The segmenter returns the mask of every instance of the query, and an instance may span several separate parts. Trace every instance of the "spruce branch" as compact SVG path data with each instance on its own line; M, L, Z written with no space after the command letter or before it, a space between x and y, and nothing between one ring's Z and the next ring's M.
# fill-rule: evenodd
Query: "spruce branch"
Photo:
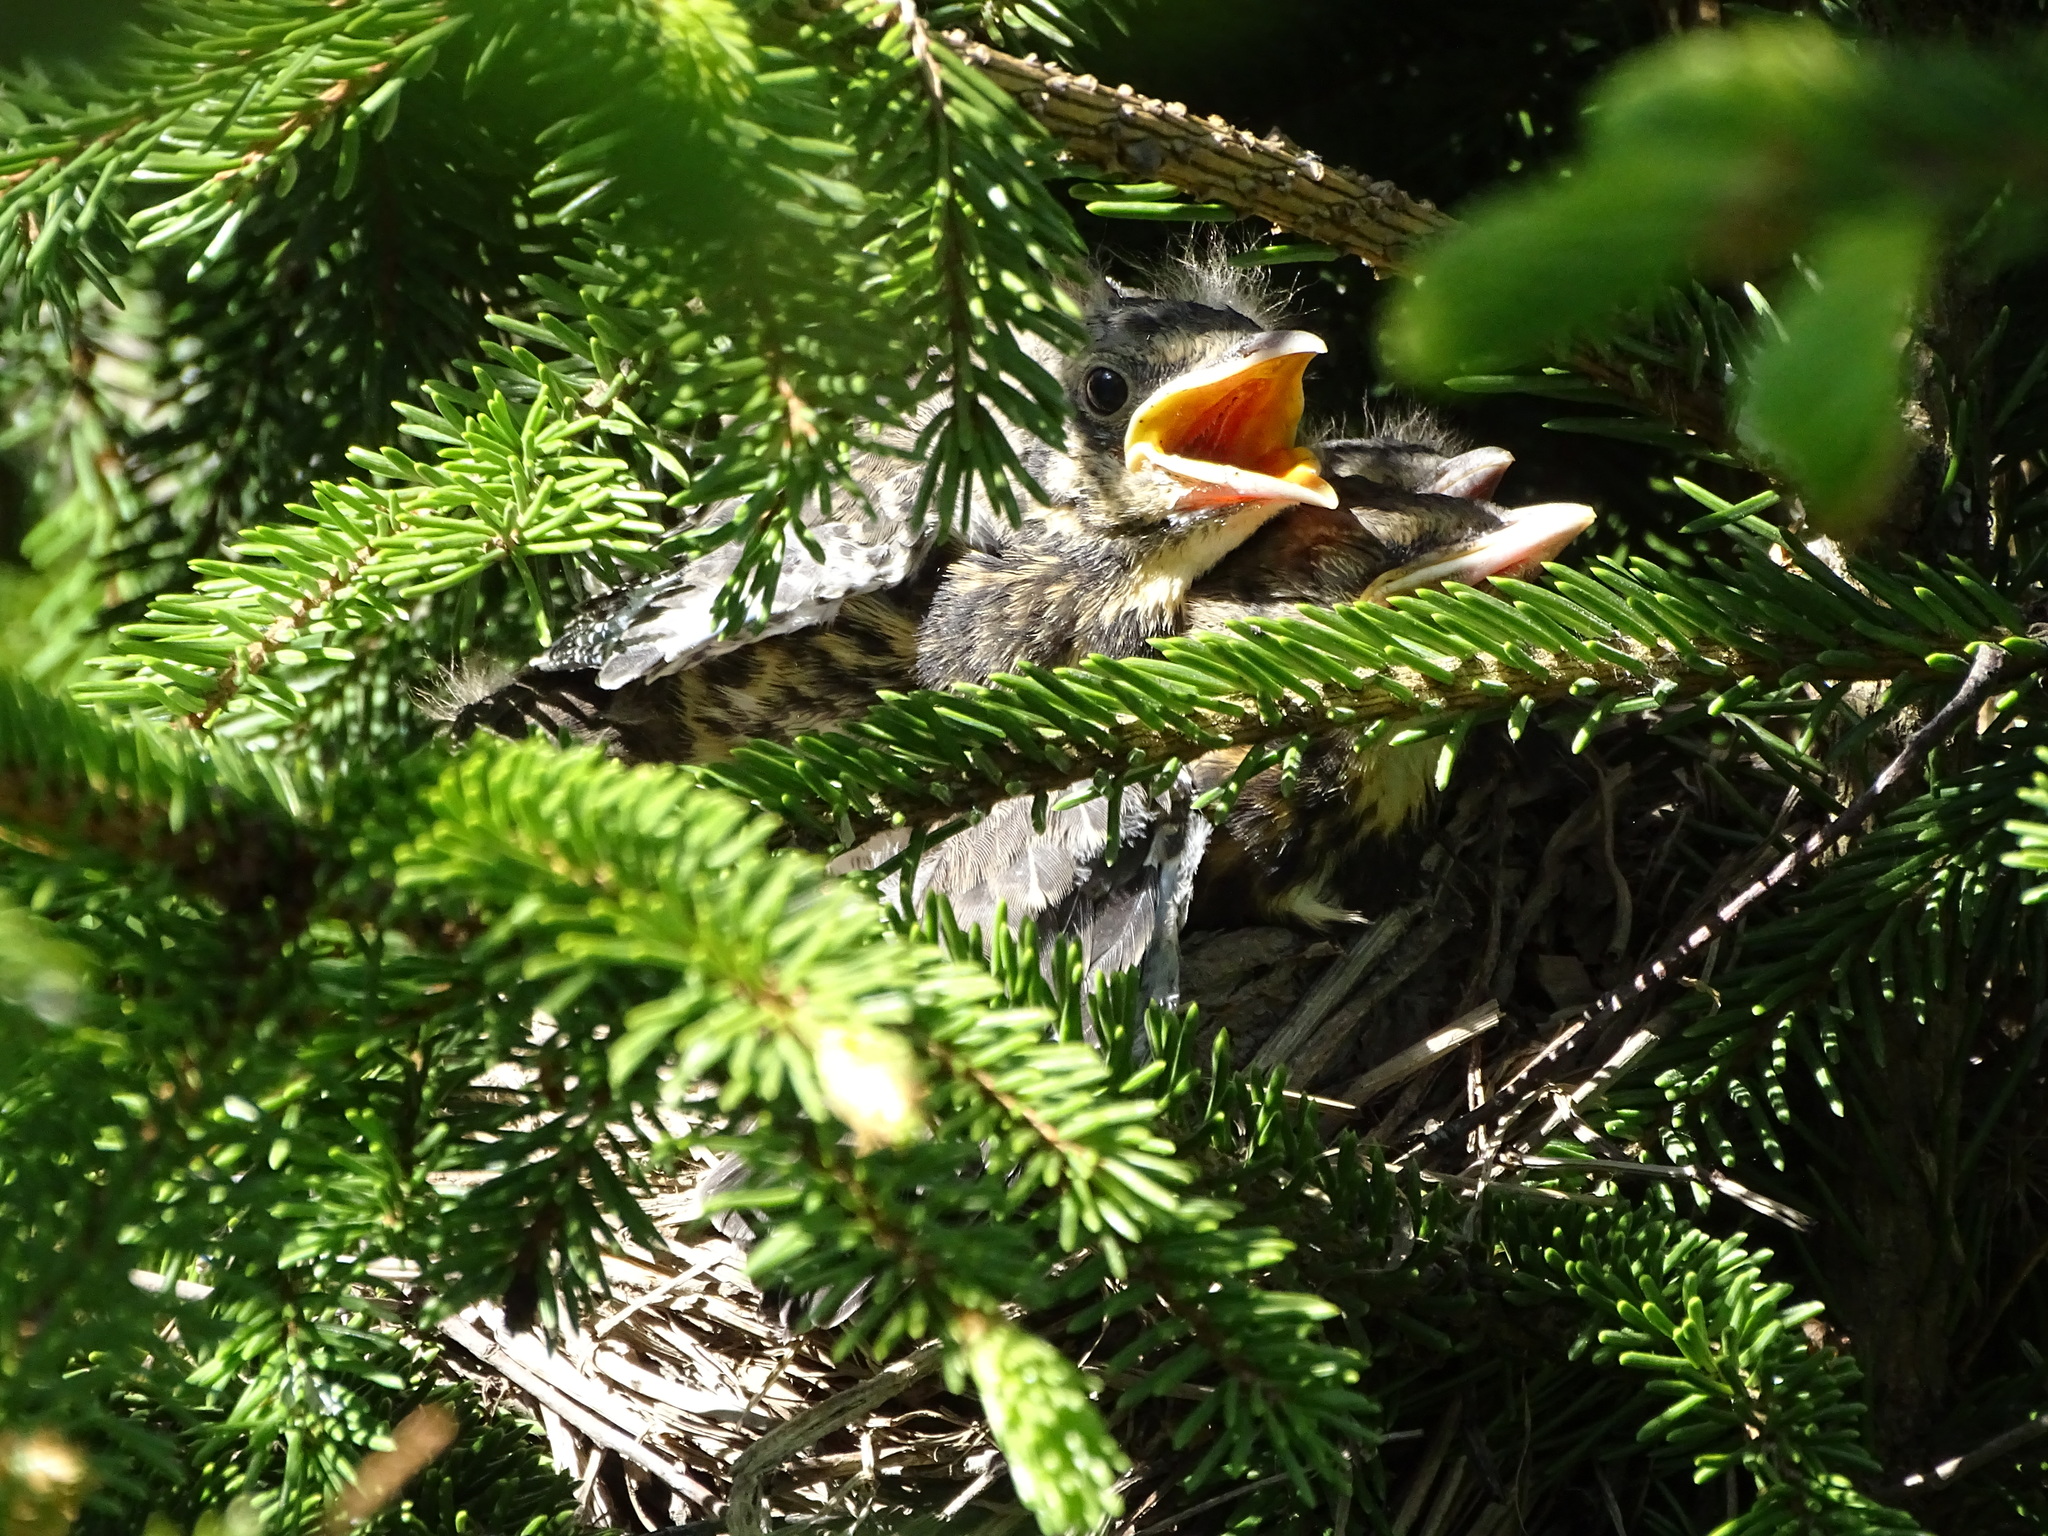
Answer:
M1168 181L1198 200L1225 204L1286 231L1357 257L1380 273L1410 272L1421 247L1458 220L1389 182L1336 166L1278 134L1263 137L1233 126L1218 116L1198 116L1181 103L1164 101L1026 56L1018 58L953 31L946 41L1020 104L1076 161L1144 181ZM1594 398L1659 415L1706 447L1723 448L1731 442L1720 393L1702 386L1697 371L1652 342L1628 348L1584 347L1561 360L1597 389ZM1549 380L1501 378L1468 382L1503 389L1527 384L1542 393Z
M394 108L404 81L431 67L440 43L465 22L422 0L369 0L339 8L314 0L264 0L246 11L219 13L188 7L140 44L116 71L128 101L84 110L52 95L27 94L36 114L0 152L0 283L14 289L14 316L31 317L46 303L63 323L75 318L78 293L89 285L119 304L116 284L136 247L211 235L203 261L211 261L231 239L248 189L271 178L299 151L339 129L352 142L374 126L359 109L374 103L377 115ZM131 215L129 192L146 184L157 199Z
M477 904L491 926L485 950L523 949L525 974L574 999L607 974L671 976L675 987L631 1007L606 1049L613 1089L631 1099L716 1080L726 1112L760 1115L748 1152L768 1181L756 1198L789 1214L753 1252L755 1271L803 1294L839 1295L876 1280L854 1334L877 1350L940 1327L954 1374L974 1378L1024 1499L1052 1529L1074 1529L1102 1516L1121 1462L1071 1361L990 1312L1045 1293L1055 1263L1086 1256L1060 1288L1123 1280L1143 1254L1150 1291L1213 1318L1214 1337L1249 1400L1230 1415L1211 1462L1237 1467L1270 1442L1299 1464L1334 1476L1322 1439L1362 1435L1369 1403L1352 1390L1357 1358L1311 1336L1335 1311L1317 1298L1264 1291L1252 1279L1289 1250L1270 1233L1229 1228L1230 1208L1181 1195L1193 1172L1155 1128L1156 1104L1116 1090L1108 1062L1083 1044L1048 1039L1048 1014L992 992L992 978L926 944L890 939L866 900L799 856L766 852L767 824L679 772L634 769L532 745L472 752L449 768L431 801L435 824L398 858L400 887L437 903ZM1087 1477L1066 1465L1075 1446L1086 1448ZM906 1100L908 1114L882 1115L878 1100ZM659 1049L669 1087L644 1069ZM963 1169L958 1148L980 1149Z
M294 813L305 791L265 762L226 745L206 753L143 728L114 727L74 705L49 698L12 679L0 677L0 840L46 858L66 858L124 869L161 870L188 889L248 916L273 906L289 925L298 921L313 900L322 850Z
M914 4L904 2L873 53L882 66L902 61L886 91L874 98L864 135L875 154L900 160L912 147L922 151L917 207L889 207L868 233L892 252L897 270L930 275L904 285L904 311L941 315L946 343L929 354L911 389L912 398L943 400L918 427L918 513L958 519L964 488L977 485L992 507L1013 521L1021 513L1010 482L1031 480L1011 447L1005 423L1055 443L1063 436L1064 400L1054 379L1018 341L1026 336L1063 350L1078 344L1079 332L1047 280L1082 276L1085 254L1068 217L1030 168L1034 136L1013 103L934 36ZM1018 290L1015 273L1039 273L1040 283Z
M292 672L318 662L346 662L377 632L405 622L412 605L509 563L535 595L536 620L546 622L532 567L565 558L585 565L600 579L624 564L648 565L661 525L641 515L662 497L643 487L621 459L584 449L605 419L583 412L562 389L538 391L517 415L503 391L484 377L480 394L440 389L438 414L408 408L408 432L442 446L435 461L417 461L396 448L356 453L357 462L396 484L382 491L358 482L316 485L312 504L293 508L303 522L259 524L225 552L232 558L193 562L203 579L195 592L158 598L144 621L119 630L112 655L95 660L102 678L80 689L83 698L118 706L145 705L203 731L247 694L250 705L289 720L306 705Z
M982 686L890 698L844 729L803 738L791 749L752 743L702 774L782 817L799 837L820 844L851 843L894 824L955 817L996 798L1051 792L1091 778L1103 788L1224 747L1267 743L1334 726L1366 735L1449 732L1457 721L1542 708L1578 715L1578 746L1616 714L1685 704L1716 715L1811 681L1895 680L1909 687L1968 670L1958 650L1984 638L2031 659L2048 648L2018 634L2020 615L1968 573L1917 568L1907 583L1858 568L1859 590L1799 550L1789 570L1771 560L1775 530L1753 518L1735 531L1746 558L1708 578L1679 575L1645 560L1592 562L1583 573L1553 567L1555 590L1504 579L1490 593L1457 588L1396 599L1391 607L1353 605L1158 642L1159 658L1091 659L1071 669L1026 668ZM1915 584L1945 595L1934 605L1914 596Z
M1910 1517L1864 1496L1856 1483L1876 1469L1855 1428L1862 1411L1854 1393L1861 1374L1847 1354L1812 1347L1800 1329L1823 1310L1817 1303L1791 1303L1791 1286L1764 1279L1769 1250L1750 1250L1742 1233L1722 1239L1630 1212L1581 1211L1547 1227L1508 1214L1502 1218L1506 1248L1518 1258L1508 1283L1519 1290L1575 1295L1592 1315L1595 1360L1646 1376L1645 1391L1668 1404L1638 1429L1637 1442L1664 1441L1692 1457L1699 1482L1743 1470L1755 1479L1756 1501L1723 1531L1746 1535L1784 1529L1911 1533L1920 1529Z

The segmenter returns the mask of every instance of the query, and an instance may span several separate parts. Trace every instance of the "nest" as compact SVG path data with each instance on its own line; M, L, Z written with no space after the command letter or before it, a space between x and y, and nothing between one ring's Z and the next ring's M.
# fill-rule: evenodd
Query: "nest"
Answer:
M589 1523L625 1531L765 1529L768 1524L850 1525L880 1512L957 1517L979 1502L983 1513L1009 1513L1006 1502L980 1498L1002 1478L1000 1456L971 1402L946 1394L935 1377L939 1356L930 1345L887 1367L833 1360L829 1337L791 1332L746 1273L746 1247L697 1219L696 1178L686 1176L676 1191L649 1203L667 1247L606 1254L609 1297L573 1331L555 1338L514 1328L496 1304L476 1304L440 1326L444 1367L479 1386L494 1406L514 1408L543 1427L556 1465L577 1483L578 1513Z
M1484 1103L1531 1063L1597 992L1621 984L1656 941L1687 926L1757 859L1755 842L1726 836L1706 815L1739 769L1732 761L1711 771L1655 737L1629 732L1610 755L1569 756L1555 743L1475 740L1427 828L1361 871L1350 894L1370 919L1319 934L1269 927L1191 934L1183 941L1183 1000L1197 1003L1204 1036L1228 1030L1231 1060L1244 1069L1287 1068L1293 1091L1316 1101L1324 1131L1396 1148ZM647 1208L666 1247L612 1254L605 1265L611 1293L577 1331L554 1341L512 1329L496 1306L474 1306L442 1329L448 1367L539 1422L590 1523L633 1532L764 1532L771 1526L1031 1530L974 1401L946 1391L933 1344L888 1364L834 1358L829 1334L794 1334L747 1274L745 1246L703 1219L700 1167L685 1169ZM1389 1485L1402 1503L1429 1507L1429 1529L1473 1535L1514 1528L1515 1493L1460 1474L1445 1423L1390 1427ZM1139 1467L1120 1536L1178 1527L1255 1485L1185 1507L1171 1467ZM1471 1187L1517 1177L1484 1129L1423 1160L1426 1178ZM1565 1115L1593 1158L1638 1172L1646 1149L1617 1146ZM1797 1216L1732 1185L1725 1191L1780 1220ZM1540 1198L1599 1198L1531 1189Z

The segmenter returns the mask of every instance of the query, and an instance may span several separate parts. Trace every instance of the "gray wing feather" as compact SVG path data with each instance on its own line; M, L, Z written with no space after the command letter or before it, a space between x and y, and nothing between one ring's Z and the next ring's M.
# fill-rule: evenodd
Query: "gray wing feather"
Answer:
M1171 1004L1179 988L1178 938L1212 827L1189 803L1196 786L1185 771L1173 786L1155 795L1135 786L1122 790L1118 846L1109 845L1107 803L1101 797L1047 813L1043 834L1033 827L1031 796L1000 801L983 819L928 850L917 865L914 894L919 904L930 891L945 893L962 928L992 929L1000 906L1013 926L1030 918L1045 936L1066 935L1079 939L1089 977L1140 967L1140 981L1153 998ZM885 833L834 861L835 872L874 867L902 850L908 838L899 830Z
M713 617L716 598L738 567L742 548L738 540L709 551L675 570L598 595L576 614L554 645L530 664L543 671L596 671L599 686L613 691L638 680L681 671L765 637L789 633L829 622L847 599L894 586L912 576L934 547L934 528L916 526L912 514L917 468L877 456L856 468L872 510L845 496L829 509L810 508L803 522L819 552L815 555L793 536L785 545L774 594L754 624L730 633ZM738 504L723 503L711 508L700 526L711 529L730 523Z

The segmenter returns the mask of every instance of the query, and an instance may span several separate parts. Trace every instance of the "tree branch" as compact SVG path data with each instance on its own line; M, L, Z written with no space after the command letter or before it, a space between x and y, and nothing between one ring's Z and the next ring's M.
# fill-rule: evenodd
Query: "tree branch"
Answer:
M947 32L945 41L1010 95L1074 156L1114 172L1168 181L1197 197L1227 203L1289 230L1359 257L1379 271L1404 272L1421 241L1457 222L1433 206L1388 183L1331 165L1280 136L1261 138L1215 117L1199 117L1182 104L1144 96L1128 86L1106 87L1090 75L1074 75L1031 56L1019 58L979 44L962 31Z
M12 679L0 678L0 842L40 856L159 868L186 887L246 916L272 906L288 928L295 928L312 902L320 853L308 829L295 821L285 800L267 792L249 760L216 755L210 761L173 739L109 724L65 701L52 699Z
M1005 54L954 30L944 41L1011 96L1077 160L1132 177L1170 182L1197 199L1224 203L1290 232L1362 259L1378 273L1405 274L1428 239L1456 226L1458 220L1393 184L1335 165L1279 135L1262 137L1177 103L1146 96L1125 85L1111 87L1036 59ZM1702 447L1726 449L1730 444L1720 392L1694 386L1682 370L1582 348L1560 361L1648 413L1662 417L1702 440Z
M749 743L731 758L696 771L780 817L796 840L813 846L846 847L897 825L944 819L1016 795L1061 791L1089 778L1143 779L1159 765L1231 746L1260 745L1338 724L1361 731L1378 721L1464 713L1526 694L1539 710L1586 698L1589 684L1602 694L1638 694L1664 685L1666 703L1726 687L1732 678L1753 673L1766 688L1795 667L1830 680L1926 679L1925 667L1897 653L1882 659L1835 652L1822 664L1814 646L1779 641L1774 658L1714 641L1690 641L1691 657L1672 648L1644 646L1618 634L1604 644L1626 658L1609 661L1546 653L1543 681L1479 657L1461 662L1447 681L1400 666L1354 674L1349 684L1310 678L1247 709L1219 682L1208 696L1193 695L1177 682L1174 656L1125 660L1091 658L1072 669L1022 669L1024 686L1007 681L885 701L845 727L803 739L804 758L791 748ZM1054 689L1075 685L1117 699L1118 719L1071 732L1057 748L1014 723ZM981 726L970 753L958 746L960 722ZM1140 677L1178 693L1139 700Z

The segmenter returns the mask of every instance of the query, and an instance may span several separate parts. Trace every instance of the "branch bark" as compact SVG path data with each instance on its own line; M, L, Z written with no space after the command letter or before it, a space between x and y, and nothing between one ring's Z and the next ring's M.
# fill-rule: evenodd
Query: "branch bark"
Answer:
M1171 182L1198 198L1227 203L1291 231L1359 257L1379 271L1404 272L1421 242L1457 222L1428 202L1414 197L1392 184L1332 165L1281 136L1259 137L1217 118L1195 115L1183 104L1144 96L1127 85L1112 87L1033 58L1008 55L956 31L945 34L947 44L1009 94L1077 158L1116 173Z
M1200 200L1224 203L1290 232L1362 259L1379 274L1407 273L1427 240L1457 225L1456 219L1392 183L1329 163L1282 136L1261 136L1122 85L1112 87L1029 56L1011 56L954 30L943 35L946 43L1009 95L1077 160L1132 178L1167 181ZM1645 412L1662 417L1717 451L1731 446L1720 393L1694 386L1681 370L1583 348L1561 361Z

